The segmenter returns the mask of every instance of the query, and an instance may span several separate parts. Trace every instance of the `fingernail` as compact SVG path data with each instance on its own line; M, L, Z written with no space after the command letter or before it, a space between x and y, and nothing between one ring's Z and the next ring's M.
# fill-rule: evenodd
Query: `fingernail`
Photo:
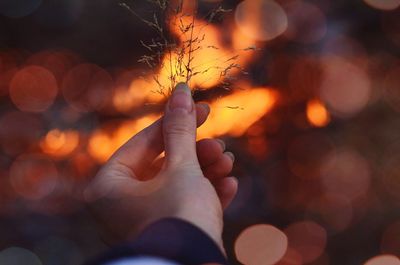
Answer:
M197 103L199 106L206 110L207 113L211 112L210 111L210 106L206 103L204 103L200 102L202 103Z
M235 161L235 157L233 153L229 152L225 152L225 154L231 158L231 159L233 163Z
M216 141L221 145L223 152L226 148L226 146L224 141L220 139L216 139Z
M193 109L193 102L191 93L189 87L184 83L179 83L173 91L172 95L169 101L169 105L168 105L170 110L182 109L188 111L186 112L191 112Z
M231 178L238 184L239 184L239 182L238 178L232 176Z

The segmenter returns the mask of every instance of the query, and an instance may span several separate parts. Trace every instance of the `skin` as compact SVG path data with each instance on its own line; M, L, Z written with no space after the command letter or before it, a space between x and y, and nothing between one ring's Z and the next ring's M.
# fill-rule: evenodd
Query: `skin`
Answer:
M165 113L163 117L133 137L116 152L98 173L93 182L85 191L85 198L90 203L90 208L100 224L107 240L113 242L130 239L151 223L166 217L180 218L192 223L208 234L218 245L223 251L223 246L221 237L223 226L223 209L229 206L237 191L238 181L233 177L229 176L234 160L233 154L225 151L225 143L218 139L204 139L196 142L196 128L206 121L209 113L209 106L202 104L194 104L190 91L186 84L181 83L177 85L165 108ZM158 158L162 151L166 151L164 157Z

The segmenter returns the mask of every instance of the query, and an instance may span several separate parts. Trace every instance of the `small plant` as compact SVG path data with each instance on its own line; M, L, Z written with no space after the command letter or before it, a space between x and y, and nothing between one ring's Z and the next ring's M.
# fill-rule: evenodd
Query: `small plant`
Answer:
M226 89L230 89L231 82L235 79L231 73L234 70L247 74L237 62L239 55L230 53L225 56L214 58L207 58L207 63L196 63L196 57L205 49L210 49L219 50L221 47L206 44L206 29L215 19L221 15L231 11L222 7L221 6L209 12L205 17L197 18L197 10L194 8L189 11L183 0L170 1L168 0L145 0L155 7L151 19L146 19L142 16L138 14L126 3L120 3L120 5L128 10L157 33L158 37L147 42L141 41L141 43L149 52L149 54L143 55L139 61L151 69L153 73L152 78L158 86L157 92L167 97L178 82L186 82L194 90L199 88L202 84L192 84L193 79L200 75L205 75L211 72L218 75L219 83ZM246 51L255 50L255 47L249 47L242 50ZM160 14L162 14L164 21L160 21Z

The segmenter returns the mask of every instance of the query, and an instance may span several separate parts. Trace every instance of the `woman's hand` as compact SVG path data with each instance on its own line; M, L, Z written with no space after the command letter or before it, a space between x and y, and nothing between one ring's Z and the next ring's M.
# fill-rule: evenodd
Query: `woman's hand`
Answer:
M223 227L222 214L223 208L227 207L234 197L237 190L237 180L233 177L227 177L233 166L234 157L232 153L226 152L224 143L216 139L207 139L196 142L196 127L205 121L209 113L209 107L203 104L195 105L192 99L190 91L186 84L179 84L174 91L166 107L164 117L142 131L132 138L115 153L99 172L92 183L85 192L86 199L90 202L95 214L108 232L108 237L115 241L130 239L148 224L165 217L174 217L186 220L197 226L208 234L223 249L221 235ZM156 159L164 150L165 157Z

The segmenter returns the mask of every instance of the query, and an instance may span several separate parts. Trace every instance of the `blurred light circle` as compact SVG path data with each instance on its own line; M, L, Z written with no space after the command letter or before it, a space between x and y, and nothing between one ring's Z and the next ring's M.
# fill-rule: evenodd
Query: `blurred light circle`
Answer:
M295 250L290 248L289 247L284 256L276 265L303 265L302 256Z
M11 112L8 112L0 117L0 144L2 148L2 151L10 155L16 155L21 153L35 145L42 132L44 125L42 119L37 114L15 111Z
M387 103L395 110L400 112L400 67L396 67L396 68L391 69L387 74L385 78L383 86L384 88L384 96Z
M32 13L41 5L42 1L40 0L4 0L0 1L0 14L12 18L18 18L26 16Z
M341 58L333 56L324 59L324 75L320 90L321 98L331 110L332 114L344 118L350 117L358 113L366 106L369 101L371 90L369 77L365 71L359 67Z
M397 257L393 255L381 255L370 259L365 263L363 264L366 265L400 265L400 259Z
M43 67L52 72L57 80L60 85L64 74L74 66L80 62L80 58L72 52L68 50L46 50L34 54L28 58L24 63L26 65L35 65Z
M50 194L54 189L57 183L58 174L57 169L53 161L41 155L30 154L28 155L21 155L12 163L10 170L10 182L16 193L27 199L38 200Z
M287 13L288 21L288 27L284 34L286 38L298 42L307 44L316 42L322 39L325 35L327 31L326 18L323 12L316 6L310 3L301 1L294 1L284 7Z
M326 246L327 240L327 233L325 229L321 226L314 222L310 221L302 221L289 225L284 231L288 238L289 248L296 250L301 256L304 263L309 263L314 261L320 257L324 252Z
M237 258L241 263L250 265L269 264L274 264L280 260L284 255L287 249L287 238L283 232L271 225L259 224L247 228L243 231L236 240L234 249Z
M319 100L318 99L314 99L309 101L308 100L306 111L307 118L310 124L316 127L324 127L329 124L330 120L330 115L324 104Z
M73 130L60 131L59 129L55 129L48 132L44 138L40 141L40 146L43 152L54 157L59 158L64 158L70 155L75 151L79 144L80 136L78 132Z
M277 3L271 0L249 0L241 2L236 8L235 13L235 21L240 30L247 36L259 41L267 41L275 38L283 33L287 29L288 23L287 16L283 8Z
M0 253L0 264L3 265L42 265L42 263L38 257L32 252L26 249L17 247L12 247L4 249Z
M335 232L339 232L344 230L349 227L352 221L353 217L353 207L350 200L344 196L338 194L330 193L326 193L317 200L313 201L309 204L308 210L311 214L316 215L322 220L326 227L330 228L331 231Z
M53 103L57 94L58 87L57 86L57 82L53 74L45 68L37 66L28 66L18 71L14 76L10 84L10 97L14 104L22 111L35 112L42 112L49 108Z
M364 0L365 3L374 8L382 10L393 10L399 7L400 5L400 0Z
M326 157L321 167L322 184L325 190L325 191L342 195L351 200L355 199L366 194L369 188L371 173L368 161L355 151L350 149L342 149Z
M382 236L381 243L381 250L383 253L387 253L395 255L400 256L400 220L389 225L385 230Z
M102 109L108 101L112 99L112 91L113 81L111 76L108 72L96 65L92 64L80 64L69 71L65 76L62 83L62 91L65 99L71 106L81 111L89 111Z

